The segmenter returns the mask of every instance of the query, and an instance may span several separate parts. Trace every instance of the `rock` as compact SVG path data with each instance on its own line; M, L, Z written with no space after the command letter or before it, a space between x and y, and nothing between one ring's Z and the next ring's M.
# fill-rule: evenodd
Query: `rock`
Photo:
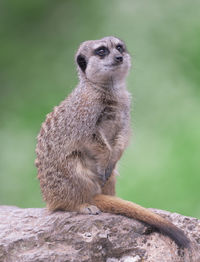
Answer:
M187 217L174 213L158 210L152 210L165 217L184 230L192 242L190 250L182 250L169 238L151 230L149 226L135 220L127 218L123 216L103 213L98 215L83 215L72 212L61 212L49 213L46 209L38 208L34 208L22 209L17 207L7 206L0 206L0 262L20 262L24 261L29 262L93 262L163 262L196 262L200 261L200 220L195 218Z

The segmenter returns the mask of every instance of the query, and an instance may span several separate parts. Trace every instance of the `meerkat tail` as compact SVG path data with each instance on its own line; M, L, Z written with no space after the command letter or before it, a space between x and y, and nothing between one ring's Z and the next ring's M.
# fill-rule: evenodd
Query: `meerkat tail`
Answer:
M125 216L139 220L148 224L154 227L162 233L168 236L180 247L184 248L189 247L190 242L182 230L178 228L173 224L167 220L160 216L139 205L136 204L119 198L114 196L105 195L99 194L101 195L96 195L94 198L94 203L101 211L110 213L119 214L125 215Z

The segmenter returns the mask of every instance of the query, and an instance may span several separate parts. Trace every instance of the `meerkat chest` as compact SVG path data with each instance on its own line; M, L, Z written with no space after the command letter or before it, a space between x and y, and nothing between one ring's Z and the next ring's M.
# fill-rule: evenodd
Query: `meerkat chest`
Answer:
M125 128L126 128L128 120L127 115L127 108L122 106L120 106L106 105L102 111L98 119L97 124L98 129L101 131L106 138L110 145L111 144L112 145L114 143L115 139L121 131Z

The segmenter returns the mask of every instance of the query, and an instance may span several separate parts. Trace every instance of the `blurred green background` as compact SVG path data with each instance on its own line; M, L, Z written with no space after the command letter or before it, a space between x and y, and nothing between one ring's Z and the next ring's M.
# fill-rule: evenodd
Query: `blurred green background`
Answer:
M101 1L93 0L77 1L30 0L14 1L0 1L0 159L0 204L7 205L16 205L22 207L44 207L40 194L39 186L36 176L37 171L34 166L36 137L45 116L56 105L68 95L78 82L75 68L74 55L81 41L92 39L97 39L110 34L124 39L132 56L132 62L133 66L128 79L128 87L133 96L132 117L133 134L131 143L119 164L120 174L117 186L117 192L119 196L136 202L147 207L151 207L169 210L200 218L200 14L200 1L172 0L165 1L155 0L150 1L138 0L119 0Z

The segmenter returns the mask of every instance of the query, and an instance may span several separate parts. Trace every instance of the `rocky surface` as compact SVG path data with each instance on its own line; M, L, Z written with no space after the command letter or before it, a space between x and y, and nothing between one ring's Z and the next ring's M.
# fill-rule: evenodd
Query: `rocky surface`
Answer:
M122 216L107 214L103 214L92 216L66 212L58 212L50 214L46 209L21 209L16 207L6 206L0 206L0 262L20 262L24 261L29 262L80 262L158 262L189 262L200 262L200 220L194 218L182 216L178 214L159 210L153 210L165 217L166 217L179 227L183 229L192 242L191 250L181 250L171 239L156 232L151 232L150 228L142 223Z

